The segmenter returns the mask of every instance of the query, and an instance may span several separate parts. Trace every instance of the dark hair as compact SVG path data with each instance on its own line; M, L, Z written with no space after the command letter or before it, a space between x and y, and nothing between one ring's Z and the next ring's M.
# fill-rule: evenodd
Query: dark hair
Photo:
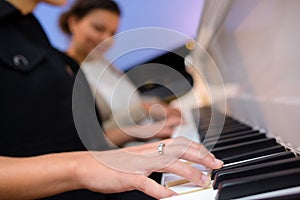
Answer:
M95 9L102 9L110 11L115 13L119 16L121 15L121 11L119 7L114 1L110 0L76 0L72 5L69 10L68 10L61 15L59 19L59 25L62 31L67 34L70 35L72 34L69 27L68 22L68 20L70 16L74 16L80 19L82 18Z

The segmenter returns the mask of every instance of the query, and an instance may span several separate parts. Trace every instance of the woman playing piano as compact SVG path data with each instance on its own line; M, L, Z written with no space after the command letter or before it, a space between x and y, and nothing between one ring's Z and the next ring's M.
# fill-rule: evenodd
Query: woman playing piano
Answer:
M74 78L68 69L72 69L75 76L77 65L72 59L54 49L50 44L39 23L31 13L39 1L33 0L20 1L16 0L0 1L0 41L1 45L0 61L1 91L0 118L1 122L0 139L0 199L36 199L40 198L59 199L106 199L104 194L122 192L136 189L156 198L162 198L176 194L175 193L149 179L147 175L154 171L165 171L178 174L199 185L204 185L208 184L208 178L187 164L181 162L178 158L184 159L199 163L211 168L218 168L222 167L222 162L206 151L201 145L182 138L170 139L157 143L117 150L87 151L78 136L72 114L72 93ZM45 2L57 5L64 4L65 0L43 0ZM120 166L126 166L123 170Z

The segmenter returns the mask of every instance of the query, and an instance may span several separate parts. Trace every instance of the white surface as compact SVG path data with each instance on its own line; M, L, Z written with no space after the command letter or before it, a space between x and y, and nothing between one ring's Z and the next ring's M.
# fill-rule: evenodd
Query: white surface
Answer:
M300 33L299 21L300 15L299 9L300 5L300 1L296 0L259 0L245 1L233 0L233 3L226 19L208 50L210 54L220 70L225 84L237 85L237 95L230 96L227 100L227 110L229 114L242 121L252 126L261 130L265 130L273 137L279 138L282 142L295 149L300 149L300 142L299 138L300 126L299 120L300 116L300 81L299 77L300 71L299 65ZM206 65L204 70L209 76L210 66ZM197 59L200 63L199 55L195 55L194 59Z
M215 200L215 198L217 190L214 190L210 188L211 189L206 189L201 191L195 192L190 193L176 196L167 198L162 199L164 200L193 200L197 199L210 200Z
M214 190L210 188L211 189L206 189L199 191L186 194L184 194L172 197L161 199L164 200L193 200L197 199L210 200L215 200L216 194L217 194L217 190ZM255 195L250 196L236 199L237 200L249 200L266 198L279 197L277 196L292 194L298 193L300 189L300 185L299 187L295 187L282 190L275 191L261 194Z

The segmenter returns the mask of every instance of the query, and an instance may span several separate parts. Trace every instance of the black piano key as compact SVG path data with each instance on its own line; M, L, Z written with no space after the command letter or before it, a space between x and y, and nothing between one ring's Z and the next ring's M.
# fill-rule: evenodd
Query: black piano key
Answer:
M211 125L208 130L208 127L203 128L203 127L200 129L198 129L198 134L204 138L210 136L208 137L218 136L222 134L224 134L241 131L246 130L252 130L252 128L242 124L237 124L228 126L224 126L221 124L219 125Z
M228 125L224 124L223 129L223 130L232 129L236 127L245 127L253 129L252 128L252 127L248 125L235 121L234 123L232 122L234 124L230 124Z
M256 134L254 133L259 133L259 131L257 130L247 130L245 131L240 131L235 133L229 134L218 136L207 138L204 139L203 143L207 143L211 142L220 141L227 139L241 136L245 135ZM266 133L261 133L264 134Z
M300 198L300 191L290 194L280 194L273 197L261 198L258 199L261 200L299 200Z
M252 130L252 128L246 125L242 124L238 124L234 125L225 127L224 126L218 127L210 127L209 132L208 132L210 135L211 136L219 134L220 129L221 131L221 135L224 135L230 133L241 131L248 130ZM207 134L207 129L203 130L205 131L199 131L199 134Z
M221 147L213 148L211 152L217 157L220 159L238 154L239 153L240 154L249 152L268 147L274 146L277 144L276 139L272 138L263 138L265 139L260 139L242 143L238 144L230 145L225 147Z
M202 126L207 128L210 125L217 125L221 124L222 121L222 125L226 126L236 124L240 124L240 122L234 119L227 116L225 116L222 114L215 114L213 117L213 119L211 115L203 116L203 115L199 117L195 116L196 117L195 120L199 120L195 122L198 124L201 124Z
M290 158L283 160L276 161L254 165L248 166L232 169L225 170L221 172L216 173L215 178L213 185L213 189L217 189L219 185L222 181L239 178L242 177L252 176L256 175L263 174L270 172L278 171L295 168L300 168L300 157L296 158Z
M219 140L216 142L207 143L207 142L204 143L205 147L210 148L222 147L235 144L239 144L239 143L251 141L261 139L266 138L266 135L261 133L255 133L257 134L252 134L240 136L239 137L231 138L227 139Z
M248 131L252 131L252 128L246 125L244 125L240 124L240 125L228 128L223 130L223 128L214 129L210 129L206 131L203 131L198 133L200 137L201 141L208 138L221 136L235 133L248 130Z
M246 125L242 124L238 126L236 126L225 128L224 127L221 133L221 135L224 135L237 132L242 131L248 130L252 130L252 128Z
M263 148L251 151L252 152L241 153L243 154L238 153L234 155L230 155L232 156L222 158L222 161L226 164L240 161L254 158L266 155L282 152L286 151L286 150L283 146L278 144L278 145L273 146L271 147Z
M232 156L222 158L222 160L225 164L237 162L245 160L254 158L271 154L276 153L283 152L287 150L283 147L284 146L278 144L278 145L273 146L271 147L259 149L250 152L242 153L238 153L234 155L230 155Z
M199 127L199 132L203 131L207 131L208 128L210 128L210 130L218 129L222 128L223 131L230 129L232 129L238 127L246 127L251 129L251 127L247 125L239 123L240 122L233 122L229 124L208 124L205 126Z
M264 174L259 175L224 181L219 185L218 191L216 199L221 200L237 198L258 194L277 190L282 189L298 186L300 185L300 168L293 168L295 169L290 169L276 172L272 172Z
M211 173L211 176L212 180L214 179L215 175L217 172L221 172L225 170L248 166L255 165L257 164L270 162L274 161L281 160L289 158L294 158L295 156L295 154L291 152L287 151L282 152L261 157L255 158L257 159L250 160L243 162L238 163L227 166L225 166L220 169L213 170Z

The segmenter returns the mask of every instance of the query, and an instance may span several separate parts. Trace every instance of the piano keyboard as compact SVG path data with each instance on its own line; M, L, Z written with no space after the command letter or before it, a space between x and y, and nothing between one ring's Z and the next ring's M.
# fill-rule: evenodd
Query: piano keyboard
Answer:
M194 186L190 183L174 186L169 188L177 192L183 194L178 196L166 199L215 199L219 200L230 199L300 199L300 158L298 154L278 143L275 138L268 137L267 134L253 129L249 126L228 116L221 116L224 114L218 113L216 117L225 118L224 126L215 124L209 126L211 115L211 110L208 106L200 109L201 120L195 116L195 121L198 126L198 132L200 141L218 158L224 161L223 168L210 172L212 180L212 184L210 188L204 189ZM165 174L164 180L166 183L168 179ZM198 109L191 113L199 113Z

